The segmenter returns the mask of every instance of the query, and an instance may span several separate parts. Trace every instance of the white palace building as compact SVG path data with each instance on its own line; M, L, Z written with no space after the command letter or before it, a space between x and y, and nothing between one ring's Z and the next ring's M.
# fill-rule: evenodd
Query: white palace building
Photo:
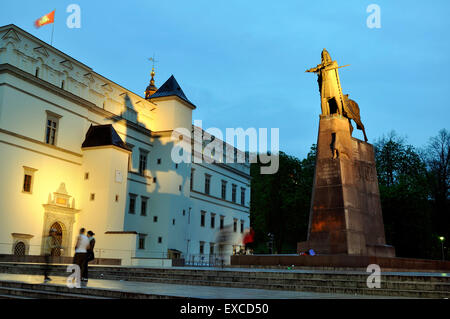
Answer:
M250 184L250 167L248 163L175 163L170 156L173 146L181 140L172 139L172 132L177 128L185 128L192 132L201 129L192 125L192 113L196 108L187 98L172 75L158 90L154 84L154 71L144 97L130 91L97 73L87 66L14 25L0 26L0 202L0 254L27 255L41 255L42 243L50 228L57 229L63 250L54 253L73 257L76 237L81 226L96 233L96 258L121 258L122 265L172 265L172 259L183 258L189 260L200 257L205 260L221 251L226 251L227 256L242 248L242 236L249 224ZM230 229L231 237L227 244L218 246L217 234L221 228Z

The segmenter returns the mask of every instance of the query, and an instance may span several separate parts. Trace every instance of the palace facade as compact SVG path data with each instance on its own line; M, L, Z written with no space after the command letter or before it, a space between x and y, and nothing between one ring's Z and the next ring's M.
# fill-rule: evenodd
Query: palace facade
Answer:
M171 137L176 128L185 128L192 132L202 129L192 125L192 114L196 107L186 96L173 75L159 89L155 86L154 71L143 98L97 73L91 68L33 36L15 25L0 26L0 203L0 254L37 255L42 254L42 243L50 228L57 229L63 250L55 253L73 257L76 237L81 226L96 233L96 256L104 258L120 258L123 265L171 265L171 260L177 258L206 260L223 250L229 255L241 248L243 233L249 226L250 182L250 166L246 163L175 163L171 157L172 148L181 141ZM232 236L227 243L219 247L216 236L222 228L230 228ZM235 155L240 151L233 149Z

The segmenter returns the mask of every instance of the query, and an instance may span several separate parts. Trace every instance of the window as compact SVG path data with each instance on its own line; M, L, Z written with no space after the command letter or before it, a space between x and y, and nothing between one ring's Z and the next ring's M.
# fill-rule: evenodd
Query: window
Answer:
M235 202L236 202L236 192L237 186L238 185L232 184L232 201Z
M222 179L222 184L221 195L222 199L224 199L225 201L226 197L226 190L227 182L223 180Z
M175 167L175 169L178 169L178 164L176 162Z
M211 213L211 223L210 221L211 228L215 228L215 214Z
M61 85L61 89L64 89L65 83L64 79L63 81L62 79Z
M35 71L35 77L39 77L39 72L40 70L38 66Z
M140 148L139 159L139 174L143 176L145 175L145 171L147 168L147 159L148 151L141 149Z
M220 229L223 229L224 227L224 216L220 216Z
M179 185L179 191L182 191L182 185Z
M158 158L157 160L157 164L160 165L161 163L161 158Z
M60 120L61 116L52 112L46 110L47 114L46 124L45 139L45 143L48 144L52 145L56 145L57 133L59 122L59 118Z
M240 227L240 232L243 233L244 231L244 222L245 221L241 220Z
M205 174L205 194L210 194L210 187L211 175L207 174Z
M201 221L200 226L203 227L205 226L205 219L206 213L205 211L201 211Z
M128 157L128 171L132 171L133 163L133 151L134 145L130 143L126 142L125 141L126 146L132 151L131 152Z
M147 208L148 198L143 196L141 198L141 216L147 216Z
M119 200L119 195L116 194L115 197L115 202L118 202Z
M236 232L237 232L237 220L238 219L234 218L233 223L233 231Z
M23 192L27 193L31 193L32 177L32 175L25 173L24 175Z
M17 256L24 256L26 253L26 247L24 242L20 241L16 243L14 247L14 255Z
M156 183L157 182L157 178L155 177L153 177L153 182Z
M93 201L95 200L95 193L91 193L90 196L90 200Z
M145 241L146 235L144 234L139 234L138 249L145 249Z
M209 251L210 255L212 255L214 254L214 249L215 243L210 243L210 253Z
M199 251L200 249L200 254L204 254L204 242L202 241L200 241L200 247Z
M158 243L162 243L162 237L158 237Z
M241 187L241 205L245 205L245 190L246 192L245 188Z
M130 193L129 196L129 211L128 209L129 214L135 214L135 210L136 202L137 195L133 194Z
M172 225L175 225L175 219L172 219Z
M185 216L185 212L186 213L184 209L182 214L184 215L182 216Z
M89 179L89 174L87 171L84 176L84 179L87 180Z
M153 222L157 222L158 220L158 216L154 216L153 218Z
M192 168L191 170L190 183L190 189L193 190L194 177L194 173L195 169Z

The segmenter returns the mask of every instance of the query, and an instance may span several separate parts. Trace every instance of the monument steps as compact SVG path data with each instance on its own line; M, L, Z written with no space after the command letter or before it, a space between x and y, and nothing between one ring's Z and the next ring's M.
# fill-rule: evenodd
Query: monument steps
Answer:
M0 281L0 298L7 299L90 299L165 299L182 298L182 297L151 294L131 292L93 288L70 288L64 285L43 284L34 284L11 281Z
M89 271L90 278L95 279L122 280L136 282L149 282L185 285L217 286L239 288L304 291L327 293L340 293L364 295L395 296L400 296L416 298L450 298L450 277L438 276L429 276L417 274L413 275L402 275L390 274L381 276L381 289L367 289L367 281L368 273L313 272L261 271L252 272L239 270L160 268L114 267L92 266ZM41 274L41 265L32 264L0 264L0 272L22 274ZM65 265L54 265L52 275L68 276Z
M9 297L8 299L37 299L35 298L42 299L107 299L103 297L101 297L82 294L66 293L48 290L27 289L23 288L7 287L3 287L3 282L0 282L0 293L1 295Z

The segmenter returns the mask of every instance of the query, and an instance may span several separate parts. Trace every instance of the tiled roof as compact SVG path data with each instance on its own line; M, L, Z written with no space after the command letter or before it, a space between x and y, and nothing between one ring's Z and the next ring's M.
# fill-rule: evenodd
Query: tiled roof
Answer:
M154 99L152 98L171 96L176 96L180 98L191 105L195 108L195 105L187 99L187 98L173 75L171 75L171 76L155 93L151 95L149 99Z
M86 134L85 140L82 144L82 148L87 147L104 146L108 145L112 145L128 150L130 149L127 146L122 140L111 124L105 125L99 125L93 126L92 124Z

